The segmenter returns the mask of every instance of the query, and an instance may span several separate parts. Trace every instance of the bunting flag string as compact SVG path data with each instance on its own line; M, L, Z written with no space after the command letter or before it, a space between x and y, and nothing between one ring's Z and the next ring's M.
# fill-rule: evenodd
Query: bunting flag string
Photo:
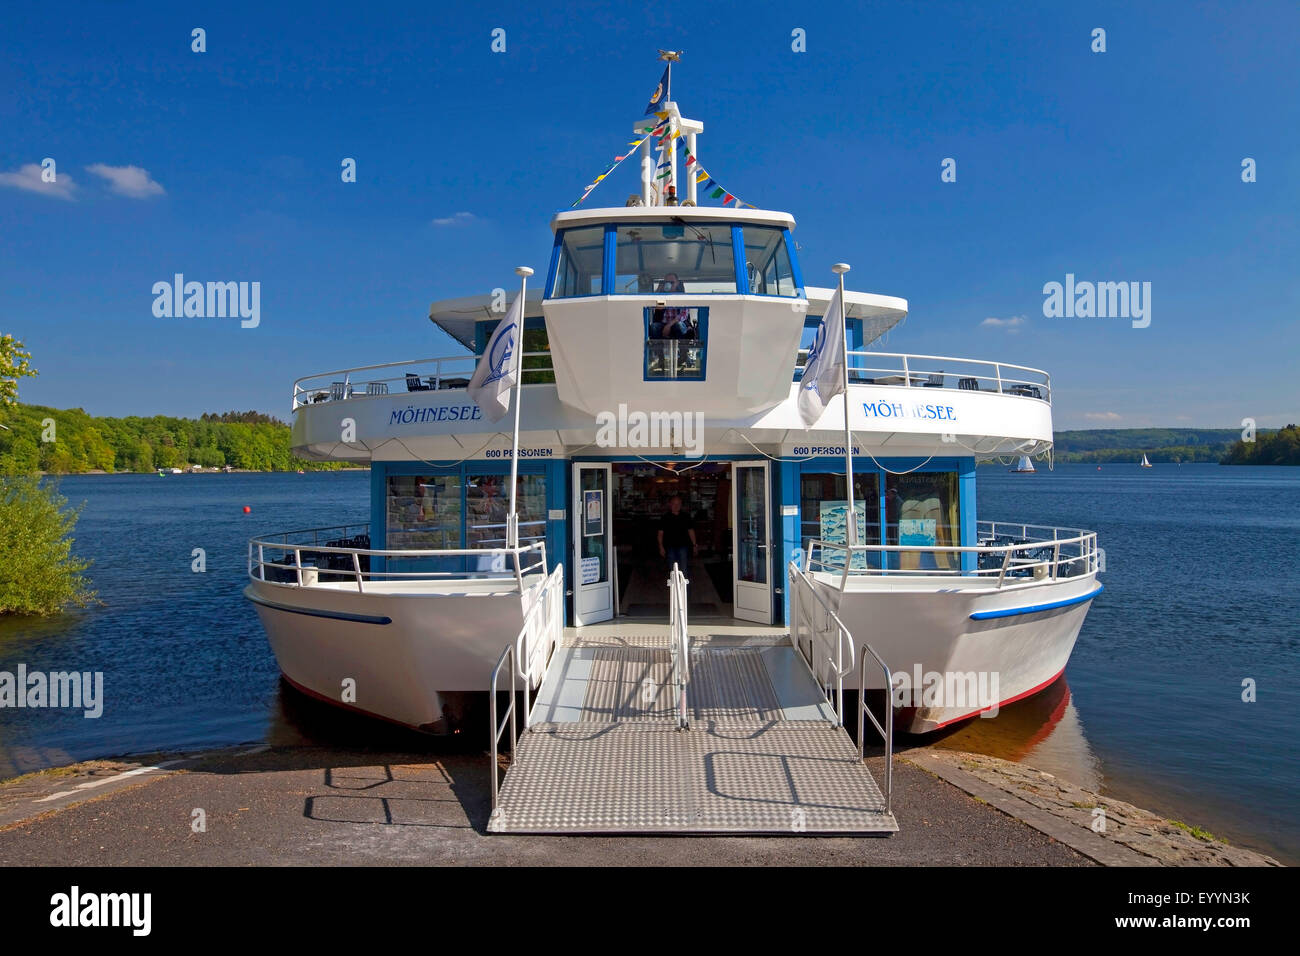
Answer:
M687 175L694 176L697 187L711 198L721 198L724 206L734 202L736 208L759 208L754 205L741 200L733 193L726 189L712 176L707 171L690 151L689 146L684 144L683 148L687 158L686 163Z
M624 154L615 157L613 162L586 187L581 197L572 204L570 208L577 208L596 187L599 183L617 168L622 162L635 153L637 149L649 138L660 132L667 124L667 113L656 114L659 123L637 130L643 134L641 138L628 144L631 148Z
M671 174L671 156L667 153L676 146L675 140L681 136L682 130L668 130L668 113L654 113L656 123L636 130L642 135L638 140L628 143L629 149L625 154L615 157L613 162L586 187L582 195L570 208L575 208L581 205L595 188L624 161L635 153L638 148L649 138L658 137L658 143L655 148L663 157L661 162L656 165L656 180L662 180ZM709 174L692 153L687 143L683 142L682 147L686 157L685 163L686 175L693 176L699 189L713 199L721 199L724 206L734 203L736 208L759 208L743 201Z

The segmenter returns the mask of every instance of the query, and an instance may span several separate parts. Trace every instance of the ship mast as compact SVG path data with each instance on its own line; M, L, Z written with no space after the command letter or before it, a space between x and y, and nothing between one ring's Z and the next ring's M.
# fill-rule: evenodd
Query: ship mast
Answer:
M651 154L650 138L646 138L641 144L642 188L641 199L644 206L664 205L670 186L672 194L682 201L678 186L679 177L678 172L677 140L684 133L689 154L695 157L698 165L697 135L703 131L702 122L682 117L676 102L672 100L671 87L671 68L673 63L679 61L684 51L659 50L659 59L667 61L667 89L663 111L667 113L667 126L664 135L668 137L666 147L669 172L664 188L655 190L658 173L657 166ZM697 183L691 170L686 169L686 201L693 205L697 205ZM636 125L635 130L639 134L645 127L644 120Z

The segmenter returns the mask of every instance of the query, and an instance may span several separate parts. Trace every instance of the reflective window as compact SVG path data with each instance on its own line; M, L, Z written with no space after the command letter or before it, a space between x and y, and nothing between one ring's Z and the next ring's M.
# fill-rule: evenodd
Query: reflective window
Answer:
M551 297L561 297L600 295L603 275L603 262L604 226L584 228L565 230L562 234L560 253Z
M921 549L956 546L960 544L960 526L958 476L953 472L887 475L886 481L885 504L888 544L905 546L914 545ZM915 570L956 569L960 564L960 554L920 550L896 553L898 568Z
M745 251L745 267L751 294L797 297L798 293L789 252L786 246L783 229L775 227L744 225L743 232Z
M509 508L509 475L466 475L466 548L506 548L506 521ZM518 475L517 505L519 516L519 539L522 546L545 540L547 514L546 503L546 481L544 475Z
M386 550L419 550L456 549L461 547L461 490L459 474L435 476L389 476L387 482L387 521Z
M653 307L644 309L645 333L645 380L670 379L701 380L705 378L708 318L708 307Z
M803 472L800 477L801 501L800 517L803 546L806 552L812 539L819 539L834 543L847 543L847 504L844 473ZM858 514L859 544L880 544L878 475L874 472L861 473L857 471L855 462L854 486L855 508Z
M730 226L721 224L682 223L620 225L616 230L615 281L614 294L690 294L735 293L737 288Z

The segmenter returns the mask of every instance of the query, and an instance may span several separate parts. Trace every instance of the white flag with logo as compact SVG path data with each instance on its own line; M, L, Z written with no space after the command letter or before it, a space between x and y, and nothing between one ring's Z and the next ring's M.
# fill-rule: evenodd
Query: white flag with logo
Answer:
M798 401L798 410L805 427L810 428L818 421L832 397L843 391L846 358L844 349L845 331L841 298L838 289L833 295L810 348L800 386Z
M488 421L497 422L509 409L509 394L516 381L522 350L522 296L517 296L504 318L498 325L490 339L467 388L468 396L482 409Z

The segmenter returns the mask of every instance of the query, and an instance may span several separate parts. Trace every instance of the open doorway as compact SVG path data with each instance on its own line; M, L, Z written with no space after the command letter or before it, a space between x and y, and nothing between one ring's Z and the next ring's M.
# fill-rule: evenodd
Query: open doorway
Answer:
M665 514L671 512L673 496L681 496L680 510L693 530L698 551L689 554L689 568L683 569L690 583L688 613L692 618L733 617L733 591L732 465L727 462L614 463L612 467L614 549L617 556L618 613L623 616L666 621L668 616L667 562L660 554L658 536Z

